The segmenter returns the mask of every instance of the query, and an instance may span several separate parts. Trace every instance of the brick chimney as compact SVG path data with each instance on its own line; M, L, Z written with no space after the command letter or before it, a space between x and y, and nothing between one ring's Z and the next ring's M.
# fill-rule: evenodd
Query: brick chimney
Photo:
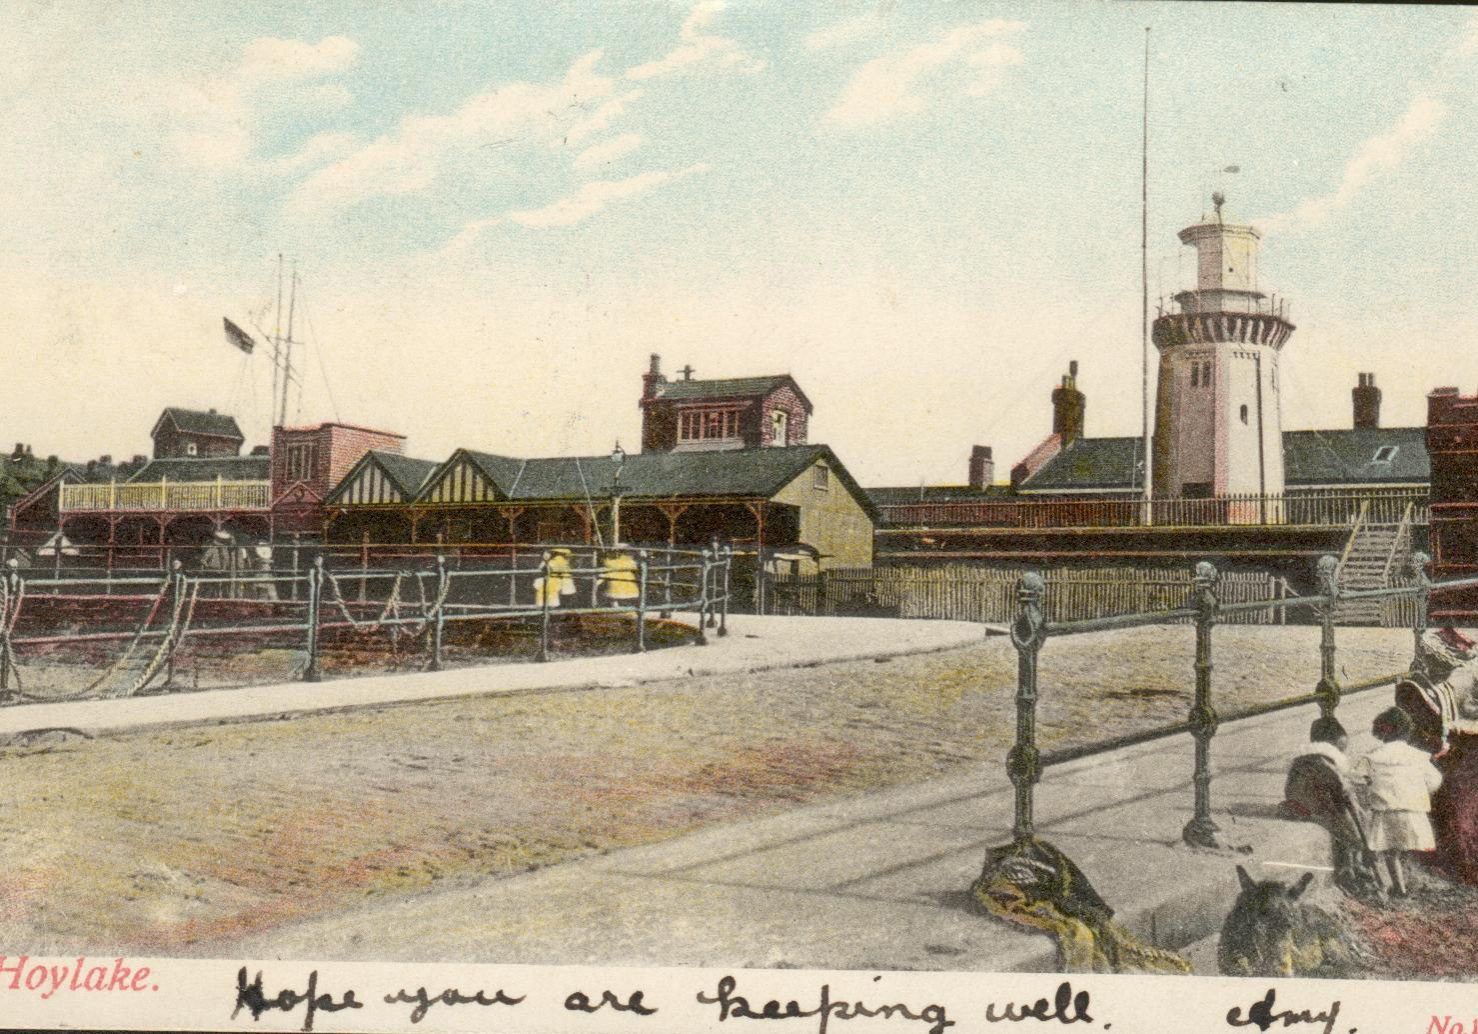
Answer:
M1061 384L1052 391L1053 417L1053 433L1060 436L1063 447L1083 436L1086 401L1084 394L1077 389L1076 382L1078 363L1074 360L1069 363L1069 372L1063 376Z
M1376 386L1374 373L1358 373L1358 384L1352 391L1353 415L1353 425L1355 429L1374 429L1380 427L1380 409L1382 394L1381 389Z
M667 382L661 371L661 358L659 354L654 353L649 356L649 371L642 376L643 388L643 399L655 398L657 386Z
M991 447L977 445L972 448L969 464L969 488L978 491L982 491L990 486L994 480L994 465Z

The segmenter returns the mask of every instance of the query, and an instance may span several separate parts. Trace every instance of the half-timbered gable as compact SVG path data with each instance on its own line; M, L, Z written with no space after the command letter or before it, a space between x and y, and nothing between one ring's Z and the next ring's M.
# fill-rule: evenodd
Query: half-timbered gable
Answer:
M362 506L405 504L414 501L428 478L439 466L436 462L370 450L355 466L324 502L329 505L342 504Z
M506 500L522 466L521 460L464 449L459 449L430 476L417 498L419 503L441 505L457 505L491 503Z

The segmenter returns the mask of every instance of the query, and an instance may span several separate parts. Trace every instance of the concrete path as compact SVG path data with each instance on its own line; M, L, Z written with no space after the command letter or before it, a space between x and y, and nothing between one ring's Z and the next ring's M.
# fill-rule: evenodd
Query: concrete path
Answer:
M671 647L640 654L477 666L437 672L384 675L117 699L17 705L0 708L0 743L35 730L69 728L94 735L140 729L236 721L459 697L623 686L681 677L734 673L941 651L978 643L986 635L982 625L964 622L858 618L729 615L729 635L720 638L710 629L707 645Z
M966 895L988 847L1009 840L1014 796L999 763L918 785L710 829L685 837L461 890L439 892L281 930L244 942L198 946L202 956L569 964L741 966L874 969L1051 970L1056 966L1050 940L974 913ZM1037 792L1038 831L1076 860L1124 923L1148 941L1176 949L1216 932L1236 893L1235 863L1242 862L1255 877L1290 879L1328 863L1327 841L1319 829L1274 818L1288 762L1306 742L1311 707L1223 726L1214 741L1213 811L1229 845L1251 847L1251 853L1192 851L1178 842L1192 807L1192 740L1180 736L1047 769ZM1360 751L1375 745L1363 731L1389 699L1389 689L1347 699L1340 712Z

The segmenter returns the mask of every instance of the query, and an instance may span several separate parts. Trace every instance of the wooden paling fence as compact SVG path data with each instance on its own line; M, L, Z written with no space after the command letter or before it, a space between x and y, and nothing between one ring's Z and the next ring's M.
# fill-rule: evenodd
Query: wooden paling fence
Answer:
M772 575L765 577L765 613L794 615L866 615L1008 623L1017 610L1016 585L1020 571L952 565L923 567L835 568L816 575ZM1193 584L1190 569L1147 569L1098 568L1045 570L1048 621L1084 620L1116 614L1183 607ZM1226 603L1285 598L1289 593L1284 579L1265 572L1225 572L1220 575L1220 597ZM1281 624L1283 611L1270 607L1227 615L1224 623Z

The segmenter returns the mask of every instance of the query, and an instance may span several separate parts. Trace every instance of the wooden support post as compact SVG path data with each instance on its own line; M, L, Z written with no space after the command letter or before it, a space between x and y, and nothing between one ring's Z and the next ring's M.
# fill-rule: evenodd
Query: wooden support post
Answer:
M551 554L546 550L542 557L540 568L539 594L541 613L540 644L537 658L538 662L547 662L550 658L550 613L549 596L550 562Z
M722 592L720 604L720 616L718 634L721 637L727 636L727 616L729 608L730 579L733 560L733 547L726 545L723 550L722 573Z
M369 563L369 546L370 534L367 529L362 531L361 538L360 558L361 576L359 581L358 602L363 603L367 602L367 574Z
M1046 585L1042 575L1028 571L1018 579L1016 591L1018 612L1011 628L1010 638L1018 656L1018 683L1016 697L1016 739L1006 758L1007 774L1015 789L1013 837L1018 844L1034 840L1034 787L1040 777L1040 757L1036 742L1035 720L1038 695L1038 656L1046 637L1045 606Z
M1189 718L1195 749L1193 777L1194 797L1194 814L1182 831L1183 842L1194 847L1217 848L1219 828L1210 815L1210 794L1212 778L1210 767L1210 748L1220 720L1212 704L1212 667L1211 633L1217 617L1218 599L1216 591L1217 571L1211 563L1202 560L1195 565L1192 604L1196 611L1195 696Z
M317 556L308 571L308 603L307 636L308 661L303 676L304 681L311 682L322 681L319 660L319 624L324 573L322 556Z
M1412 669L1420 671L1420 660L1423 654L1422 642L1427 626L1431 579L1427 571L1432 558L1420 551L1412 551L1409 561L1415 589L1414 593L1413 642L1414 652Z
M646 652L646 616L649 561L647 552L643 550L638 552L638 596L636 612L636 653Z
M437 569L437 582L435 611L433 621L432 654L429 670L440 671L443 667L444 622L445 604L449 596L449 577L444 556L439 554L436 559Z

